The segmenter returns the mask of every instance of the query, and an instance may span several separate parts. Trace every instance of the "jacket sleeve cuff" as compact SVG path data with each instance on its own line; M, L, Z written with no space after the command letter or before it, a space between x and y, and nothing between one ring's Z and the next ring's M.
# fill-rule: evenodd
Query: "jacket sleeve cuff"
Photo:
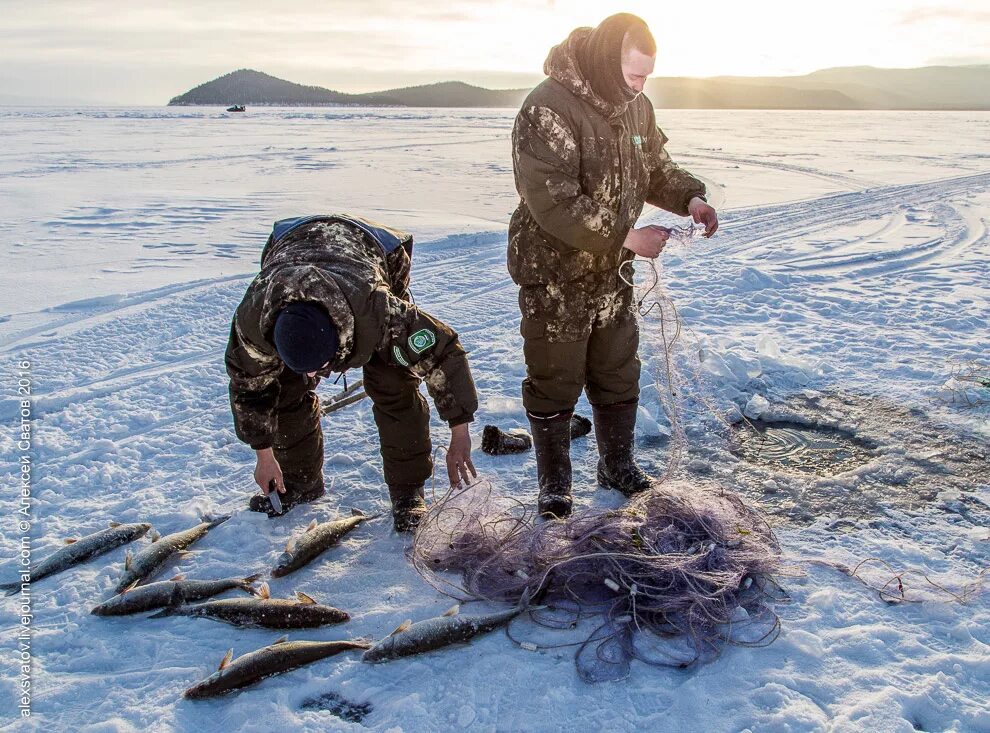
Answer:
M704 192L695 191L688 194L685 200L684 205L685 210L687 210L693 198L699 198L707 203L708 201Z
M273 440L269 438L264 438L253 441L249 441L249 444L252 449L256 451L268 449L273 447Z
M474 421L474 414L466 414L453 419L447 421L450 428L452 428L458 425L469 423Z

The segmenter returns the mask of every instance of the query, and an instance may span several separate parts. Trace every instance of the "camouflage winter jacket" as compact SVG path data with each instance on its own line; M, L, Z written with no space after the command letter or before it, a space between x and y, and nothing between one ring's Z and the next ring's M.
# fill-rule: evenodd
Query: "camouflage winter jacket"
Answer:
M321 376L366 364L376 352L386 363L410 370L424 379L441 417L452 425L471 421L479 403L466 355L454 330L410 303L408 289L412 236L354 217L326 216L306 219L281 236L277 225L262 254L262 269L249 287L234 316L225 357L235 429L238 438L257 450L272 446L277 424L278 376L285 367L274 348L273 333L276 317L283 307L294 301L312 301L324 305L339 331L339 349L327 368L317 373Z
M597 95L582 74L576 57L576 48L592 28L578 28L548 55L543 71L549 76L529 94L516 118L512 135L515 184L521 199L509 225L508 270L518 285L565 283L599 272L614 270L635 255L622 247L627 232L636 222L646 202L683 216L692 197L705 194L705 184L674 164L664 147L668 137L657 127L652 103L643 93L624 106L615 106Z

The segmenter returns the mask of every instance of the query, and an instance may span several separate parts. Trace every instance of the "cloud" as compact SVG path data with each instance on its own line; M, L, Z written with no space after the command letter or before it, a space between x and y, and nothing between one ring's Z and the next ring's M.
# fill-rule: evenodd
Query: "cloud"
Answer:
M4 18L0 33L0 94L108 99L153 104L236 68L253 68L295 81L348 91L366 91L455 78L488 86L516 86L514 78L539 78L546 52L574 27L595 22L613 11L628 10L652 19L662 51L658 74L708 76L728 73L781 74L839 65L909 66L922 64L926 58L955 56L980 60L990 34L979 30L990 20L990 12L938 6L938 0L888 0L862 9L859 24L850 25L847 19L863 0L833 0L834 6L789 3L788 12L759 18L736 0L709 0L708 13L718 20L700 40L692 27L696 16L687 4L659 7L654 0L457 0L413 4L405 0L302 0L279 6L268 0L148 0L129 3L112 0L0 0Z
M989 65L990 65L990 50L986 53L981 55L965 55L937 56L926 59L926 64L930 65L947 66Z
M515 0L501 4L484 0L461 0L453 5L409 3L405 0L366 0L360 3L331 0L298 2L277 10L269 0L212 0L208 2L148 2L125 4L108 0L73 1L59 0L36 4L0 3L6 13L0 36L0 62L26 62L125 63L158 58L161 62L209 64L223 58L226 66L271 64L328 69L364 66L373 69L418 70L457 67L467 68L498 67L503 59L492 58L514 39L499 40L490 30L492 16L546 11L545 1Z
M519 17L544 18L549 11L546 0L458 0L452 3L410 3L406 0L302 0L280 7L267 0L208 0L204 2L151 0L126 4L115 0L51 0L31 3L0 1L5 18L0 31L0 94L69 96L153 103L184 91L190 79L198 83L238 68L255 68L299 82L364 91L453 78L478 77L488 70L511 73L539 72L549 42L528 40L523 28L504 38L497 21ZM531 28L544 28L547 23L535 22Z
M904 25L928 23L932 21L946 20L960 23L982 25L990 24L990 11L956 7L924 7L910 10L904 13L898 23Z

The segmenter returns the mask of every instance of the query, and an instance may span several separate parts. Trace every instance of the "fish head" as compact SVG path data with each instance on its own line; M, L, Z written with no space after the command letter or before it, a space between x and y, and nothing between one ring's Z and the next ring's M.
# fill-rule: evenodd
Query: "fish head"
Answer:
M214 674L191 687L185 690L183 697L189 699L201 699L210 697L214 694L212 686L219 677L219 673Z
M271 574L275 577L279 577L287 573L291 567L293 560L293 555L284 551L279 557Z
M389 636L375 644L369 649L364 652L362 656L362 661L373 663L381 661L389 656L395 644L395 637Z
M350 615L346 612L339 609L330 607L326 610L322 611L321 615L325 623L335 624L336 623L343 623L350 620Z

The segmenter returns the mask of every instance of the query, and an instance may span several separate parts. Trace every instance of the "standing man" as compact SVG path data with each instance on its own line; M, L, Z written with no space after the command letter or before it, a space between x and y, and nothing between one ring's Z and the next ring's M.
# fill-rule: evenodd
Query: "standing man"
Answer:
M250 285L233 319L225 360L230 380L230 397L236 435L256 451L255 480L263 493L251 498L249 509L277 515L268 494L271 486L279 492L284 509L324 495L323 463L324 457L319 400L314 391L322 376L363 366L364 388L372 400L396 532L412 531L425 512L424 486L433 469L428 406L417 388L423 378L440 415L451 427L451 439L445 462L452 485L477 474L471 461L469 425L479 403L465 352L454 330L413 305L408 291L413 240L410 235L351 215L308 216L277 222L262 253L260 273Z
M664 247L667 232L655 227L634 228L645 202L704 224L706 237L717 231L717 212L706 203L704 183L674 164L664 148L667 138L656 124L653 105L641 92L655 65L656 44L646 24L636 16L617 13L594 28L578 28L550 51L543 68L548 77L529 94L516 118L512 134L515 183L521 199L509 228L508 269L518 286L527 375L522 386L523 400L533 432L539 481L539 513L545 517L565 517L572 507L569 418L584 387L592 405L599 458L597 478L600 485L630 495L649 488L653 481L633 461L633 443L639 391L638 329L631 288L620 276L620 268L637 255L655 259Z

